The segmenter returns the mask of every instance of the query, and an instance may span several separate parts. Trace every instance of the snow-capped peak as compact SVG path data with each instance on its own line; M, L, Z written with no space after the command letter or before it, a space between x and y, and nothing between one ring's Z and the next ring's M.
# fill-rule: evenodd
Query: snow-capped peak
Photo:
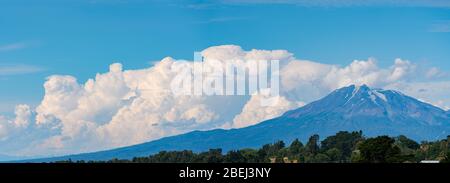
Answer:
M347 103L351 100L359 93L365 93L365 95L368 95L372 102L377 103L377 99L379 99L385 102L388 102L388 100L386 96L383 92L385 92L385 90L379 89L372 89L367 86L368 85L362 84L364 85L356 85L348 86L353 88L352 95L347 99Z
M367 85L363 84L364 85L352 85L348 87L353 88L352 94L349 98L347 94L347 100L345 104L349 103L353 98L357 95L369 96L370 100L374 103L378 104L377 101L378 98L382 100L383 101L387 102L387 98L382 92L385 90L373 89L369 88Z
M365 85L358 86L352 85L337 90L320 100L307 105L303 108L286 113L288 117L299 117L304 115L313 113L318 115L327 113L332 114L343 114L345 119L357 116L363 117L368 115L374 117L385 118L388 120L397 121L401 118L403 122L406 119L419 121L424 124L433 125L437 125L447 123L450 116L449 112L433 106L431 105L393 90L372 89Z

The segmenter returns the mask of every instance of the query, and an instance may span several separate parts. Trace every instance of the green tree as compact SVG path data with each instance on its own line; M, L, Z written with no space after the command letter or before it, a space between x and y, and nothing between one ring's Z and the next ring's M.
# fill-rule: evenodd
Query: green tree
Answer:
M258 152L259 157L265 161L262 162L269 162L270 157L271 158L275 158L280 155L280 151L285 147L285 143L282 141L278 141L273 144L267 144L262 147ZM279 157L278 159L280 159Z
M319 153L315 155L314 158L313 163L326 163L330 161L329 157L325 154L321 153Z
M420 148L420 144L419 144L413 140L410 139L403 135L399 135L401 136L397 137L397 141L398 141L400 145L406 147L410 149L416 150Z
M331 148L333 149L329 149L325 154L328 156L329 160L329 161L334 162L341 162L342 158L342 154L340 150L336 148Z
M245 157L241 154L241 151L229 151L225 156L224 158L224 162L229 163L245 163L246 161Z
M355 150L354 152L353 150L351 157L350 156L350 160L352 163L356 163L363 162L361 155L361 154L360 150Z
M222 150L223 149L210 149L209 151L205 152L199 154L197 162L207 163L221 163L223 161Z
M289 148L290 153L292 154L290 155L296 155L300 153L301 153L302 150L304 145L297 139L295 139L291 144Z
M370 138L366 140L360 144L359 149L361 153L361 159L360 161L364 163L391 163L400 162L400 152L401 154L399 147L395 146L394 144L395 140L387 136L381 136L374 138Z
M350 133L345 131L341 131L336 134L337 135L330 136L325 139L321 142L321 148L323 152L327 152L329 150L334 148L338 149L341 153L341 156L336 160L343 161L348 161L352 153L356 148L356 144L363 139L362 131L356 132L352 132Z
M244 149L240 151L242 155L246 161L246 163L260 163L264 162L264 159L260 158L258 155L258 151L254 149Z
M282 141L276 141L278 142L274 143L273 147L274 151L278 151L284 148L285 147L285 143Z
M312 135L309 139L306 145L306 149L307 153L309 153L313 155L316 155L318 153L319 149L318 143L319 141L319 135L315 134L316 135Z

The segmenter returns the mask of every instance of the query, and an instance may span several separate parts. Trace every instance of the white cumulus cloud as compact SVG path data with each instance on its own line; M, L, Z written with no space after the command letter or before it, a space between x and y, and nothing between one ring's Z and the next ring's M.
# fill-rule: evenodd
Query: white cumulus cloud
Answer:
M293 54L285 50L255 50L246 51L234 44L207 48L202 53L205 63L213 64L217 61L239 60L245 63L251 60L280 60L280 96L270 97L263 94L222 96L175 95L171 89L171 82L181 75L173 68L193 67L194 62L179 60L167 57L147 68L136 70L127 70L119 63L111 64L107 73L98 73L95 77L83 82L72 76L56 75L48 77L44 84L45 94L40 104L34 109L24 105L17 105L14 118L0 117L0 153L22 155L57 155L93 151L135 144L196 130L207 130L217 128L238 128L256 124L264 120L276 117L287 111L304 105L312 101L319 99L335 89L352 84L366 84L375 87L396 89L446 109L450 103L448 93L450 81L433 81L431 76L440 75L441 71L434 69L422 70L410 61L397 58L390 67L380 69L375 59L356 60L345 66L332 65L295 58ZM261 105L262 102L269 102L273 105Z

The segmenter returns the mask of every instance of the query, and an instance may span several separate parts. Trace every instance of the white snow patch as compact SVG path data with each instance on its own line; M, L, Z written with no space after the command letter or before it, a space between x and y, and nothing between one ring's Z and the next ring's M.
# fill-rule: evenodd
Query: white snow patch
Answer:
M360 86L358 85L354 85L355 88L354 89L352 92L352 96L348 99L344 105L348 103L351 99L355 97L355 96L358 92L360 90Z
M386 96L382 93L378 91L374 90L376 91L373 91L373 95L374 93L379 99L380 97L383 101L387 102L388 101Z
M374 92L369 91L369 94L372 101L373 102L377 104L379 104L376 102L377 96L372 93Z

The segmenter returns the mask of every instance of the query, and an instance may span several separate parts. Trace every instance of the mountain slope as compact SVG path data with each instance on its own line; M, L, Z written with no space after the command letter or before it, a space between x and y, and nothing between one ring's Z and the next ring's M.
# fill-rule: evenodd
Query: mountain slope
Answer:
M288 143L296 138L305 141L313 134L318 134L322 137L332 135L339 131L355 131L362 130L366 136L387 135L395 136L402 134L417 140L433 140L444 138L450 134L450 119L447 111L422 102L398 92L389 90L374 89L364 86L350 86L335 91L322 99L295 110L290 111L279 117L262 122L256 125L240 129L224 130L198 131L132 146L99 152L27 161L28 162L44 162L70 159L75 160L106 160L114 158L130 158L140 156L147 156L163 150L184 150L203 151L213 148L221 148L225 151L246 148L257 148L264 144L271 143L277 140L282 140Z

